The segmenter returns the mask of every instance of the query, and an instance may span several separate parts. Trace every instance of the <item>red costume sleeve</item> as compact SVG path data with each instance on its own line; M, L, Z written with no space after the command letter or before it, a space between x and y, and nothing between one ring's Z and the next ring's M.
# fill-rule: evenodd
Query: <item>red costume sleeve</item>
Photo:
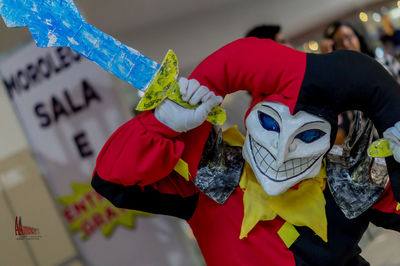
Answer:
M147 112L132 119L119 128L109 139L102 149L97 159L96 166L96 170L103 179L117 183L127 185L136 185L145 186L153 183L168 175L173 169L182 154L184 148L184 144L179 134L158 121L151 112Z
M372 207L371 222L378 226L393 230L400 231L400 206L398 202L394 200L392 189L390 183L389 183L381 196L378 200Z
M193 185L185 180L173 171L176 164L181 157L189 163L193 163L193 155L190 159L190 153L184 151L185 146L184 141L188 134L182 134L174 131L160 122L154 117L153 113L149 111L142 114L132 119L123 125L111 136L102 149L97 159L96 164L95 173L105 181L126 186L138 185L142 187L151 185L156 189L163 193L178 194L182 196L187 196L195 192ZM197 156L200 160L202 149L198 149Z

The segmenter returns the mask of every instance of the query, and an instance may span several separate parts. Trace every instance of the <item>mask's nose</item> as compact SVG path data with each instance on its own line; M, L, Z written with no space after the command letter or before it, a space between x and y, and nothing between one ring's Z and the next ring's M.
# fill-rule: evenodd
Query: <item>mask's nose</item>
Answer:
M289 141L286 139L280 139L278 144L277 145L276 164L278 168L286 161L286 159L290 153L295 151L297 147L297 145L293 142L289 144Z
M287 150L285 146L286 145L280 145L282 146L278 147L278 151L276 157L276 165L278 169L281 165L282 165L285 160L286 156L286 150Z

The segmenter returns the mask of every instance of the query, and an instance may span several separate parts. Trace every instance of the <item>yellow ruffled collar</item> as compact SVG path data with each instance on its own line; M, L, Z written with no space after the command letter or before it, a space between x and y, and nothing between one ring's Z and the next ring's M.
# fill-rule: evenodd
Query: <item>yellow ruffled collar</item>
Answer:
M325 211L325 199L323 193L326 182L326 171L324 166L316 177L302 181L297 189L290 189L278 196L269 196L262 188L255 177L253 172L249 165L245 163L240 183L240 187L244 192L243 200L244 206L244 215L241 228L240 239L247 237L248 234L259 221L266 221L275 219L277 215L294 226L306 226L313 230L321 239L327 242L327 221Z

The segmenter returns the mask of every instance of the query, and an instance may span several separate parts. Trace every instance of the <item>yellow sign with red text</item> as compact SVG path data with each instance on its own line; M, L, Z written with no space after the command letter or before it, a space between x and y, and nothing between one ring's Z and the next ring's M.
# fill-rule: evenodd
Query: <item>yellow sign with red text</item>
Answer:
M116 207L96 192L93 189L90 184L81 184L73 183L72 188L75 194L61 197L58 200L64 207L62 212L69 225L69 229L73 232L81 231L81 238L85 239L94 233L98 230L102 232L104 236L109 237L114 230L115 226L119 224L129 228L133 228L135 224L135 216L138 215L151 215L150 214L138 211L121 209Z

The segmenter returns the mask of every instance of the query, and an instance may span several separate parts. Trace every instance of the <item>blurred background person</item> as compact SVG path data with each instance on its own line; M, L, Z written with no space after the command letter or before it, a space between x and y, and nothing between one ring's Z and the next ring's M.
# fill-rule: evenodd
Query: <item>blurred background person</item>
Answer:
M397 59L396 59L388 53L384 53L384 57L375 57L374 53L370 50L365 39L350 23L343 21L335 21L328 26L324 32L324 48L320 50L322 50L325 52L330 52L336 50L351 50L363 53L369 56L373 57L384 66L389 73L400 83L400 64Z
M262 39L269 39L273 40L278 43L290 46L287 41L285 37L281 32L281 26L272 24L270 25L260 25L256 26L248 31L245 36L246 37L254 37Z
M374 58L385 67L385 68L400 84L400 63L392 56L388 53L384 53L384 57L375 57L374 53L369 48L365 39L353 26L353 25L345 21L335 21L326 28L324 32L324 38L321 44L321 52L326 53L338 50L350 50L362 53ZM343 144L345 137L348 135L351 124L354 120L356 115L356 111L349 111L338 116L338 122L339 126L335 142L338 145ZM376 131L374 131L374 137L378 137ZM367 118L363 118L364 122Z
M333 51L333 40L329 38L323 38L320 42L320 52L324 54L325 53L329 53Z
M382 28L380 29L381 33L380 35L380 39L384 46L386 51L393 56L398 60L399 60L400 52L400 30L396 29L390 19L386 14L382 18Z
M364 37L349 23L345 21L335 21L326 28L324 32L324 37L328 39L332 40L331 45L332 45L331 50L351 50L363 53L373 57L374 55L368 47Z
M223 130L236 125L237 125L239 130L244 135L246 131L243 123L246 111L250 105L252 100L252 95L247 91L240 91L233 94L227 95L224 100L222 107L230 114L227 118L227 120L223 126ZM255 37L261 39L270 39L278 43L290 46L287 42L285 37L281 30L281 26L277 24L261 24L263 25L258 25L248 30L244 37Z

